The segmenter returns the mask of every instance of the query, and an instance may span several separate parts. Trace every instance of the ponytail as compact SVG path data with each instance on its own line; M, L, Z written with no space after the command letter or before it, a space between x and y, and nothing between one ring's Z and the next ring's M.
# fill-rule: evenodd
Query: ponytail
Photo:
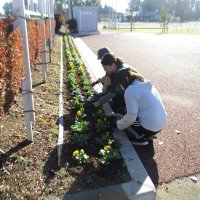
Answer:
M144 77L142 75L132 71L132 70L129 66L128 68L124 68L120 69L117 73L116 78L119 82L121 84L122 84L125 89L136 79L138 79L142 81L142 82L144 81Z

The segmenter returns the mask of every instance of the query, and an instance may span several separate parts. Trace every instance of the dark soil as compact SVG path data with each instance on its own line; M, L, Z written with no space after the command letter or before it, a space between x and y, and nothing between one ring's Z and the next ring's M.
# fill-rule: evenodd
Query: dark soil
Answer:
M73 151L79 148L70 142L73 133L69 127L73 124L75 111L71 109L71 105L72 99L71 94L66 85L64 91L65 105L64 118L65 124L63 152L60 167L58 167L57 147L58 127L59 81L60 70L61 40L61 36L56 35L55 40L55 45L51 59L52 62L48 64L47 80L46 84L42 82L42 69L41 65L32 66L32 71L33 87L35 107L35 115L36 119L33 125L33 133L34 143L28 142L24 123L24 115L23 111L22 98L21 94L18 95L16 104L12 106L9 112L5 115L4 119L0 124L0 157L1 161L0 180L0 193L1 199L45 199L50 195L59 197L88 189L92 189L120 183L126 182L130 179L125 165L121 159L114 161L109 165L103 165L97 154L99 147L95 142L95 133L92 128L90 134L93 135L84 149L90 157L85 164L78 164L72 157Z

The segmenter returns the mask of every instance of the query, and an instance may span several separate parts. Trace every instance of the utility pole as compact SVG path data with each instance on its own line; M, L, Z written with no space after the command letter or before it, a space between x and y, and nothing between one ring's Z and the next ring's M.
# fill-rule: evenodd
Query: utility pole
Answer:
M111 23L112 21L111 26L112 30L113 28L113 0L112 1L112 8L111 13L112 20Z
M109 16L108 23L109 21L108 27L110 30L111 26L111 7L109 7Z
M68 0L68 8L69 12L68 10L69 15L69 19L72 19L72 13L71 0Z

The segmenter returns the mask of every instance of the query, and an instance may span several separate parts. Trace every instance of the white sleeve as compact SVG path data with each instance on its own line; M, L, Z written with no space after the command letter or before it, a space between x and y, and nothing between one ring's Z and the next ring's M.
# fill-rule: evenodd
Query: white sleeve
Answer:
M130 87L128 87L124 94L124 98L125 100L127 113L128 115L132 115L137 117L138 113L138 104L137 89L134 89Z
M120 120L117 120L117 128L120 130L124 130L124 129L129 127L130 126L135 122L136 118L136 116L127 114Z
M138 113L138 107L136 91L134 91L130 88L129 88L125 91L124 95L124 99L125 99L127 113L122 119L117 121L117 128L120 130L122 130L129 127L130 126L134 123L137 117Z

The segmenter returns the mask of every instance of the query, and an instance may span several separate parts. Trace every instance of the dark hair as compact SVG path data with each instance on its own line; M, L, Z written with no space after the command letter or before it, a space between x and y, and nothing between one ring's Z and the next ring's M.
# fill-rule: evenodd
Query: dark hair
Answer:
M98 59L102 59L105 54L108 53L112 53L110 49L107 47L103 47L99 49L97 53L98 55Z
M104 65L112 65L114 63L118 66L123 64L125 62L120 58L116 57L111 53L106 53L103 57L101 61L101 64Z
M125 89L136 79L138 79L142 81L143 83L144 79L143 76L133 71L132 71L130 67L126 68L123 68L117 71L116 78L119 83L122 84Z

